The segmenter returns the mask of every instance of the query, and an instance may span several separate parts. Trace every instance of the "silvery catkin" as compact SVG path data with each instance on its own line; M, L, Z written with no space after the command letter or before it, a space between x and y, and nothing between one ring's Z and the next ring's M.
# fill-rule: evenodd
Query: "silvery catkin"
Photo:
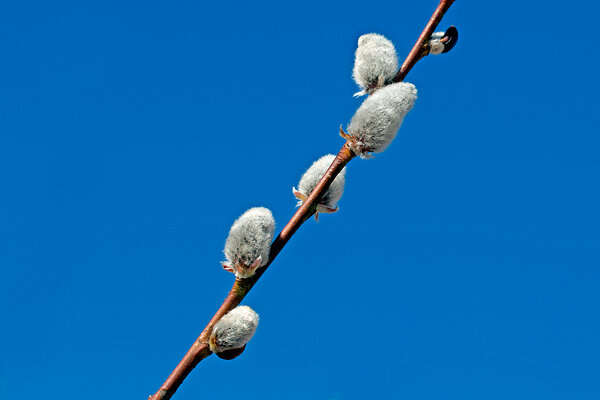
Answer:
M347 128L348 135L352 137L349 143L354 152L364 158L368 157L368 152L382 152L388 147L396 135L406 114L413 108L417 95L416 87L409 83L401 82L388 85L376 91L364 101L356 112Z
M237 277L246 278L254 275L256 269L264 266L268 262L270 247L273 238L275 227L275 221L270 210L263 207L256 207L248 210L236 220L231 228L225 244L224 253L227 260L223 263L223 267L227 270L235 273Z
M429 47L430 49L429 54L436 55L442 54L445 48L445 46L441 41L444 35L444 32L436 32L431 35L429 43Z
M335 158L331 153L322 157L313 163L302 176L297 189L293 187L293 193L299 201L298 205L301 205L308 197L325 174ZM337 211L338 208L337 203L342 196L344 189L346 168L344 167L325 192L320 202L317 206L317 212L316 216L318 216L318 212L331 213Z
M399 67L398 58L393 43L383 36L375 33L369 33L361 36L358 40L358 46L355 55L355 59L353 71L353 77L355 82L364 90L355 94L355 96L366 94L391 82L397 72Z
M214 353L219 353L230 350L242 348L247 344L254 334L258 325L259 319L258 314L248 306L238 306L225 315L214 325L209 341L210 350Z

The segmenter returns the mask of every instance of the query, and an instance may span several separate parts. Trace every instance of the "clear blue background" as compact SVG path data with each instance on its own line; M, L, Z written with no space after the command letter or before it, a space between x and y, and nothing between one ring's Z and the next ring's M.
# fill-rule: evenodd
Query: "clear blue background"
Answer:
M282 228L296 208L291 189L312 161L343 146L337 127L348 122L361 100L353 99L352 61L358 35L375 31L393 40L403 61L435 7L437 1L331 2L247 2L27 1L2 1L0 20L0 399L145 399L156 391L201 331L229 289L234 277L221 269L222 247L232 222L250 206L269 206ZM175 399L600 399L600 223L598 91L598 4L576 0L568 2L456 2L439 27L458 26L461 37L452 53L422 60L406 79L417 86L420 97L390 149L371 160L353 160L348 166L346 190L338 213L307 222L245 300L262 316L258 332L242 357L230 362L211 357L200 364L180 389Z

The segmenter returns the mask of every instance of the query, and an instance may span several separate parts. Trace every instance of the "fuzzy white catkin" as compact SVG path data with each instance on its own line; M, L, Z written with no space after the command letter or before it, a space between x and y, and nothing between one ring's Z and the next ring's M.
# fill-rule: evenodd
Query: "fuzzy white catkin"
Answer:
M275 228L275 221L270 210L263 207L256 207L248 210L236 220L231 228L225 244L224 253L227 260L224 264L234 267L238 266L241 268L236 268L236 276L244 278L254 274L254 270L249 270L247 275L245 272L260 256L262 259L259 267L264 266L268 261L271 242L272 242Z
M390 82L397 72L399 67L398 58L393 43L383 36L375 33L369 33L361 36L358 40L358 46L355 55L355 61L353 71L353 77L355 81L364 91L356 94L364 94L371 89L380 87Z
M366 99L356 112L347 128L349 134L354 138L354 142L350 144L354 152L364 158L368 152L381 152L385 150L396 136L406 114L413 108L417 95L417 90L413 84L403 82L399 82L384 87L378 90Z
M241 348L247 344L254 334L259 322L258 314L248 306L237 306L220 319L214 326L209 341L210 350L214 353L219 353L228 350Z
M439 40L443 37L445 32L436 32L431 35L431 37L429 42L430 50L430 54L435 55L437 55L442 54L445 48L444 44Z
M444 44L439 40L438 39L434 39L429 42L430 50L429 54L436 55L442 54L445 48Z
M322 157L313 163L303 175L300 180L298 187L298 192L307 197L309 196L332 163L335 158L331 153ZM346 168L344 167L331 184L324 194L320 204L332 209L337 208L337 203L342 196L344 189ZM300 200L299 205L303 202Z

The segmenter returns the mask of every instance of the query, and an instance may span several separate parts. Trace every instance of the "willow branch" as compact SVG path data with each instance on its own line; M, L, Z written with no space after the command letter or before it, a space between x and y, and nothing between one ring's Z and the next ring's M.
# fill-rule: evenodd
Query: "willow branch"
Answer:
M215 324L227 313L238 305L274 260L286 244L303 223L316 213L316 207L323 195L335 178L350 160L355 157L354 152L345 144L340 151L320 181L310 195L285 226L271 245L268 263L263 267L258 269L252 277L244 279L236 278L233 286L228 295L216 313L189 350L156 394L150 397L150 400L165 400L170 398L188 375L199 362L211 354L208 343L210 335Z
M200 361L212 354L208 342L214 325L227 313L240 304L247 294L264 273L287 243L304 222L314 215L317 207L325 192L337 176L350 160L356 156L346 142L339 152L323 177L308 197L275 239L271 245L268 263L263 267L258 269L254 276L244 279L236 278L234 285L218 310L180 362L160 388L149 400L165 400L170 399L189 374ZM454 0L441 0L434 13L411 51L394 78L394 82L402 81L418 60L427 54L426 42L429 38Z

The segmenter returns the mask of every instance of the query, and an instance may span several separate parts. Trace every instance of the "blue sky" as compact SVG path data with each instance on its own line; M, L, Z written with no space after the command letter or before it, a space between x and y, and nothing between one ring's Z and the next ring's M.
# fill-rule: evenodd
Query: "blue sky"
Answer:
M280 229L295 212L291 190L307 167L321 155L337 152L343 143L337 132L360 104L351 72L357 37L375 31L393 40L402 61L437 4L434 0L383 2L221 2L207 6L201 2L5 1L0 6L0 318L0 398L143 399L154 393L198 335L229 290L233 276L220 268L223 245L232 222L250 206L271 208ZM461 40L450 54L423 59L406 78L419 89L419 98L390 149L371 160L354 160L349 164L339 213L306 222L245 301L262 316L256 335L241 358L227 362L212 356L200 364L176 394L176 399L225 398L274 399L600 399L599 182L597 4L575 0L570 2L456 2L440 26L457 25Z

